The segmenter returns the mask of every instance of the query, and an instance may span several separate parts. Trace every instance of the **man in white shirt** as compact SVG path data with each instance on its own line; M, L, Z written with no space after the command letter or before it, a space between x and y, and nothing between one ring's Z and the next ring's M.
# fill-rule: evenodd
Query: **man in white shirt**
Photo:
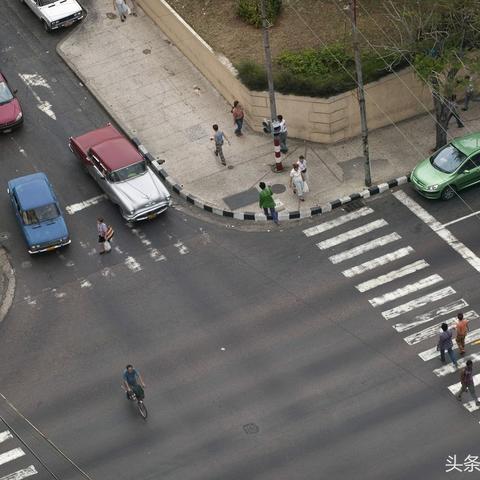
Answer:
M279 136L280 142L280 149L282 153L286 153L288 152L288 148L286 143L287 141L287 128L285 120L284 120L282 115L277 115L277 118L280 123L280 132Z

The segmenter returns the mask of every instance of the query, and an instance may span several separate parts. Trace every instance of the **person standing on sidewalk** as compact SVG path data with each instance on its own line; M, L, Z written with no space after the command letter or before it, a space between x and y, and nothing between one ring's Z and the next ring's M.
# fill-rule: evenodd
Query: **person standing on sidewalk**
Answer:
M238 100L235 100L232 107L231 111L233 118L235 126L235 135L239 136L243 136L242 130L244 118L244 112L243 108L239 102Z
M305 158L302 154L301 156L300 154L298 162L300 172L301 172L305 181L307 180L307 163Z
M107 242L107 236L108 228L104 221L103 217L98 217L97 220L97 224L98 242L100 243L101 247L100 254L104 254L110 252L111 248L106 250L105 246L105 242Z
M465 78L466 86L465 84L465 89L464 106L461 110L466 111L468 110L469 103L471 100L474 94L474 89L473 82L470 76L466 74Z
M136 0L129 0L129 1L131 5L130 10L131 10L131 14L136 17L137 15L137 7Z
M450 121L453 116L456 119L458 128L463 128L464 126L463 122L462 121L458 112L458 106L456 102L456 95L452 95L450 100L447 100L447 107L449 111L447 122L447 128Z
M222 165L226 165L225 158L223 152L223 148L224 140L226 140L230 146L230 141L223 132L219 128L217 124L214 124L212 127L215 134L210 139L215 142L215 155L220 157Z
M126 0L113 0L113 5L115 10L116 9L122 22L126 20L128 13L128 7L125 1Z
M286 122L284 120L282 115L277 115L277 119L280 123L280 131L279 135L280 143L280 149L282 153L286 153L288 152L287 141L287 135L288 135Z
M465 355L465 342L466 336L469 330L468 320L464 319L463 313L459 312L457 316L458 321L455 326L456 334L456 342L458 346L460 355Z
M439 336L439 338L437 346L437 350L440 351L440 358L443 363L446 363L445 356L445 351L447 351L451 360L456 368L458 365L453 349L452 334L452 330L448 328L447 323L442 323L441 327L442 331Z
M470 359L466 361L466 365L462 371L460 376L461 382L461 387L457 395L457 398L460 402L462 399L462 395L467 389L475 402L477 406L480 406L480 402L477 396L475 391L475 387L473 379L473 363Z
M273 198L273 193L270 186L266 186L265 182L260 182L259 186L261 190L259 194L259 204L260 208L263 208L265 216L268 218L269 211L270 212L273 222L278 225L279 223L278 218L278 214L275 207L276 207L275 202Z
M298 163L294 163L292 166L292 169L290 173L290 186L301 201L304 201L304 179L302 173L300 172Z

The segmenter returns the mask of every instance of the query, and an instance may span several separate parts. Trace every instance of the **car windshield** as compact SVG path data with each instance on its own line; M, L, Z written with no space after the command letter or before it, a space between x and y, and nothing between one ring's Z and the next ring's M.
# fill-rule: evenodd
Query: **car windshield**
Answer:
M0 84L0 105L3 104L10 102L13 98L13 96L10 90L5 82L1 81Z
M111 172L109 176L111 181L115 182L119 182L131 179L146 172L146 164L143 160L142 162L137 163L121 169Z
M431 157L430 161L433 166L439 170L445 173L451 173L458 169L461 164L465 161L466 155L450 144L445 147Z
M56 2L58 0L39 0L39 6L45 6Z
M24 224L28 225L37 224L46 221L52 220L58 217L60 213L55 203L51 203L34 209L28 210L22 212L22 216Z

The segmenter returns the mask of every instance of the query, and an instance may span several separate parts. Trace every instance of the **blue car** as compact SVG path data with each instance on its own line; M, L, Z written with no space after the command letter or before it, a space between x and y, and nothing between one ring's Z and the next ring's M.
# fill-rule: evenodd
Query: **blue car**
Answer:
M66 224L61 213L60 207L47 176L42 172L12 179L8 183L8 193L17 218L28 246L28 253L33 254L53 250L67 245L71 242Z

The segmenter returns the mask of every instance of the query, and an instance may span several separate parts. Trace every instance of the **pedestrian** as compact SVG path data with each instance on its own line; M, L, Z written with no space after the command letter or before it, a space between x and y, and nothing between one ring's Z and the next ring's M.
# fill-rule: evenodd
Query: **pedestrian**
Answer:
M464 126L463 122L462 121L458 112L458 106L456 102L456 95L452 95L450 100L447 100L447 107L449 110L447 121L447 129L451 118L453 117L456 119L458 128L463 128Z
M474 94L474 87L473 82L470 76L466 74L465 78L466 86L465 84L465 89L464 106L462 109L463 111L467 111L468 109L469 102L471 101Z
M452 334L452 330L447 327L449 326L445 323L442 323L441 328L442 330L440 334L437 346L437 350L440 351L440 358L443 363L447 362L445 361L445 351L447 351L451 360L456 368L458 365L453 349Z
M242 130L244 118L244 112L243 108L239 102L238 100L235 100L232 107L231 111L233 118L235 127L235 133L238 137L239 136L243 135Z
M305 181L307 180L307 163L305 158L302 154L301 156L300 154L298 162L300 172L301 172Z
M120 17L120 18L123 23L126 19L128 14L129 8L126 3L125 0L113 0L113 5L115 10L115 7Z
M226 165L225 158L223 152L223 148L224 140L226 140L230 146L230 141L223 132L224 131L219 130L219 126L215 123L212 127L214 132L214 136L209 139L215 142L215 155L220 157L222 165Z
M456 334L456 342L458 346L460 355L465 355L465 339L468 332L469 331L468 320L464 318L463 312L459 312L457 316L458 321L455 326Z
M108 253L111 251L111 247L107 237L109 230L102 217L97 217L97 223L98 241L101 245L101 249L99 253L102 254Z
M286 153L288 152L287 141L287 135L288 135L286 122L284 120L282 115L277 115L277 119L280 123L280 131L279 135L280 143L280 149L282 153Z
M462 371L460 376L461 382L461 387L457 395L457 398L460 402L462 399L462 395L467 389L469 392L475 402L477 406L480 406L480 402L477 396L475 391L475 387L473 379L473 363L470 359L466 361L466 365Z
M268 220L269 211L274 224L279 224L278 217L278 213L276 210L275 200L273 198L273 193L270 186L266 186L265 182L260 182L259 186L261 190L259 194L259 204L260 208L263 208L264 213Z
M290 186L293 190L294 193L298 196L301 201L304 201L304 186L305 184L303 176L300 171L298 163L294 163L292 166L292 169L290 173Z
M136 0L129 0L129 1L131 5L130 10L132 15L136 17L137 15L137 7Z

